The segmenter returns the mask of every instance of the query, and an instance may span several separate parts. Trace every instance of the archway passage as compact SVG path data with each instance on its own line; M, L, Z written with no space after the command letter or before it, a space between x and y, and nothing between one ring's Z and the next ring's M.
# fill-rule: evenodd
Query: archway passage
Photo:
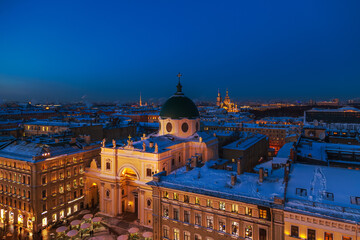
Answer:
M99 202L99 192L98 185L96 183L92 183L92 184L89 190L91 202L90 201L90 206L88 207L95 208L98 206Z
M139 183L136 181L140 179L136 171L130 167L126 167L120 172L121 182L121 189L122 199L121 204L122 212L127 215L125 215L126 218L136 220L138 217L139 206L138 201L138 196L137 191L138 193Z

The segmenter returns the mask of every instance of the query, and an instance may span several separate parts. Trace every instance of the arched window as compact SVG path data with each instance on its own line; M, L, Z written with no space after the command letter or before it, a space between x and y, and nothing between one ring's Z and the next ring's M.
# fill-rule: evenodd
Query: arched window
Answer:
M111 170L111 163L110 159L107 159L106 162L106 170Z
M106 190L106 197L109 198L110 196L110 190Z

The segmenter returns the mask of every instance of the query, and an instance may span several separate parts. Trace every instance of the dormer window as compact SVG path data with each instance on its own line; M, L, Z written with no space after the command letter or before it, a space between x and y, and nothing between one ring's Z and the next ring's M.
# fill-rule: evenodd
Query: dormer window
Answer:
M306 195L307 197L307 190L302 188L296 188L296 195L305 197Z
M351 196L350 199L351 204L353 204L360 205L360 197Z
M324 192L323 195L323 197L325 200L334 201L334 194L329 192Z

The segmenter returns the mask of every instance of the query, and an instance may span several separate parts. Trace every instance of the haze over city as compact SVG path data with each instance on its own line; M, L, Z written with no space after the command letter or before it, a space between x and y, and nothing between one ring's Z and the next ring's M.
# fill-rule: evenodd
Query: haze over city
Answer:
M182 72L184 90L192 99L215 100L218 88L224 93L227 87L233 99L241 101L263 99L286 99L297 100L343 98L350 99L358 96L360 85L360 28L359 1L285 1L274 1L109 1L105 3L94 1L0 1L0 99L26 101L78 101L84 99L91 101L118 101L123 102L137 100L141 91L144 99L165 99L174 92L177 81L176 73Z

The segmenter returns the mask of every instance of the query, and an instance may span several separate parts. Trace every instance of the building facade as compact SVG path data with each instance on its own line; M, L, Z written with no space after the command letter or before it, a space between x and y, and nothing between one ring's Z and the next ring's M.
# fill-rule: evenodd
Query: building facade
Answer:
M33 139L32 141L20 140L16 140L4 147L0 151L0 221L4 226L13 225L29 231L31 233L37 232L42 229L63 219L84 208L84 188L85 184L84 171L90 160L98 158L99 154L99 146L76 142L75 140L64 142L55 142L51 140L37 142Z
M112 216L124 213L133 213L142 225L152 226L153 203L152 196L152 188L145 184L152 180L152 176L161 171L166 171L171 172L185 165L187 159L195 157L204 161L218 158L218 143L216 137L207 134L199 131L199 114L197 108L193 102L182 93L180 82L177 87L177 92L166 101L161 110L159 119L160 125L158 133L143 136L140 141L133 141L130 136L126 145L122 146L118 146L114 140L108 147L104 141L101 151L101 167L99 168L94 164L87 170L86 177L88 196L87 204L91 205L97 198L97 191L100 199L100 209L101 213Z

